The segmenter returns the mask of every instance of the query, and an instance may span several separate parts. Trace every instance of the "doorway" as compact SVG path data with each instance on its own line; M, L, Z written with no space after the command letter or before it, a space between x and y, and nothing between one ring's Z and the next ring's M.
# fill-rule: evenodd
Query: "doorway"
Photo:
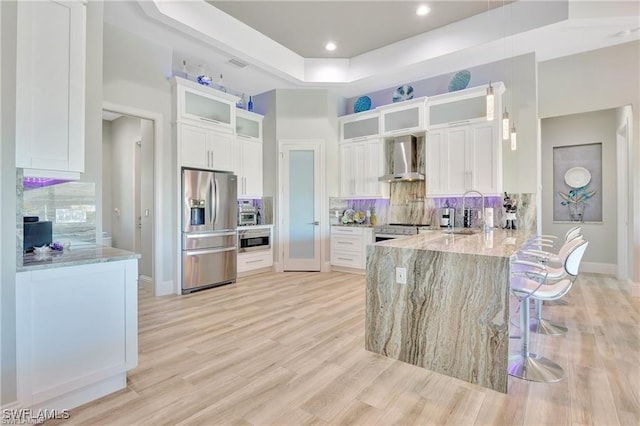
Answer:
M280 209L281 218L280 225L280 237L282 260L282 270L287 271L320 271L322 263L322 228L320 219L323 209L325 172L324 171L324 140L289 140L280 142L280 186L281 190Z
M154 145L153 122L147 119L105 111L103 115L103 232L113 247L135 252L141 255L138 262L139 282L153 285L153 239L152 235L153 223L153 154Z
M140 281L152 284L153 294L157 296L174 293L173 281L163 281L163 236L161 232L163 195L162 190L162 155L163 119L162 114L103 101L103 159L103 230L112 231L114 227L108 228L114 220L122 220L125 210L124 206L114 205L112 198L115 192L120 191L128 204L126 209L128 236L120 234L120 238L111 237L113 245L117 247L123 242L132 250L142 254L139 264ZM120 129L120 134L127 143L122 143L124 154L114 155L105 149L105 140L112 136L104 131L105 119L111 123L120 119L129 126L127 131ZM127 175L122 184L114 185L113 177L115 169L127 169ZM139 157L139 167L134 167ZM138 240L139 248L135 247ZM126 130L128 126L121 126ZM140 173L133 173L137 169Z

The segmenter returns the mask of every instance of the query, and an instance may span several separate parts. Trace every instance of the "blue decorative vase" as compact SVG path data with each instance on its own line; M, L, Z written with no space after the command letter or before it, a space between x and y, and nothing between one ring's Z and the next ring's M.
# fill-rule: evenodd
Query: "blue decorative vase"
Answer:
M368 111L371 107L372 102L370 98L367 96L362 96L357 99L354 103L353 109L354 113L362 112L364 111Z
M448 86L448 91L451 92L465 89L470 81L471 75L470 71L466 70L462 70L455 74L451 79Z
M413 87L408 85L403 85L405 86L398 87L395 91L392 99L393 103L402 101L409 100L413 98Z

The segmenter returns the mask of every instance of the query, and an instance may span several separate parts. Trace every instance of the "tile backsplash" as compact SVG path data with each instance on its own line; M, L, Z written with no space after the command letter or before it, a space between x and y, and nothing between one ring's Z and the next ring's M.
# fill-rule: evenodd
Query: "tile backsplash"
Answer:
M45 187L30 189L23 189L17 193L23 197L18 198L18 205L22 206L22 211L18 219L19 229L22 225L22 216L38 216L41 221L52 221L53 236L54 241L68 240L72 243L96 243L96 204L95 183L74 181ZM17 185L23 184L21 179Z
M396 223L402 223L438 225L438 209L447 205L456 210L455 227L463 227L462 202L462 197L424 198L424 180L414 182L396 182L391 185L390 199L358 199L330 198L329 207L329 216L332 224L337 224L342 213L347 209L353 209L357 211L365 211L372 207L375 207L379 224ZM536 203L535 194L529 193L508 195L517 204L516 225L519 229L525 229L536 232ZM504 228L506 223L503 197L495 196L487 196L485 200L485 207L494 208L494 227ZM468 196L465 202L465 207L481 210L481 198Z

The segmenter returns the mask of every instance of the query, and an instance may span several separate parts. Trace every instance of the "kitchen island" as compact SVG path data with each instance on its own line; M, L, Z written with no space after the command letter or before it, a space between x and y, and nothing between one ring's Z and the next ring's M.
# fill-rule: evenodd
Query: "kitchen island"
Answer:
M470 234L449 234L437 230L414 236L377 243L368 247L367 268L365 343L367 350L498 391L506 393L509 337L509 266L511 257L532 234L527 231L495 229L487 233L481 232ZM406 268L406 284L396 283L396 268Z

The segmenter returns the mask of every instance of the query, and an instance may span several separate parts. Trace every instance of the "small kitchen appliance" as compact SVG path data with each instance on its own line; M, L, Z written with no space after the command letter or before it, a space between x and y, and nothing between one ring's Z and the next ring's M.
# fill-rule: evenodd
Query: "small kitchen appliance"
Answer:
M238 205L238 226L243 226L258 225L258 209L253 205L251 201L247 200L239 200Z
M39 221L38 217L30 216L25 216L23 219L23 248L24 252L32 252L35 247L39 247L49 245L52 243L52 221Z
M441 227L453 227L455 220L455 209L449 207L446 207L438 209L438 222Z

